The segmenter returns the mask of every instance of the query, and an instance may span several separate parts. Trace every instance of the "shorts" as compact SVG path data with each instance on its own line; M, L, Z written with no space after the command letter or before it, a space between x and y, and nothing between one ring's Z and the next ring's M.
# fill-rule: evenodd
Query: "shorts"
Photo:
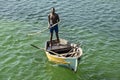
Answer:
M53 33L54 30L57 34L58 32L58 25L56 25L51 28L50 29L50 33Z

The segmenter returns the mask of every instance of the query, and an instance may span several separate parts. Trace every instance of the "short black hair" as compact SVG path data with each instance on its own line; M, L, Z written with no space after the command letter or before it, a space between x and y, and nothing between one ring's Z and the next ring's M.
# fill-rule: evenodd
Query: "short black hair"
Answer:
M54 7L50 8L55 10L55 8Z

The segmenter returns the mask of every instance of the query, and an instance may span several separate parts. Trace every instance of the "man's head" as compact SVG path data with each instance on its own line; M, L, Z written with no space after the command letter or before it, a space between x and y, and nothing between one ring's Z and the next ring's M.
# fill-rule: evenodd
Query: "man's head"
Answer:
M53 6L51 9L51 13L55 13L55 8Z

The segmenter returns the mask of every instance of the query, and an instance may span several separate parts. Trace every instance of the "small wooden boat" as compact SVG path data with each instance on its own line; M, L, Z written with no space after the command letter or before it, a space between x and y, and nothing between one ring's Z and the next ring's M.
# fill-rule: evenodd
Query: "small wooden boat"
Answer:
M52 43L53 45L51 50L50 43L50 41L47 41L45 45L45 48L46 54L49 60L50 61L54 62L61 65L61 64L66 66L75 71L76 73L77 69L78 63L81 57L82 53L82 49L76 44L70 43L66 40L64 39L60 39L60 41L58 45L57 40L53 40Z

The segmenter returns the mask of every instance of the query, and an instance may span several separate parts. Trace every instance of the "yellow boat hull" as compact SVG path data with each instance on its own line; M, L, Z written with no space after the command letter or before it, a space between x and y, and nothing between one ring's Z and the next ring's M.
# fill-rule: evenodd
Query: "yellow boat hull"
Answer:
M49 60L50 61L60 64L70 64L70 63L65 61L65 58L59 57L52 55L48 52L46 50L46 54Z

